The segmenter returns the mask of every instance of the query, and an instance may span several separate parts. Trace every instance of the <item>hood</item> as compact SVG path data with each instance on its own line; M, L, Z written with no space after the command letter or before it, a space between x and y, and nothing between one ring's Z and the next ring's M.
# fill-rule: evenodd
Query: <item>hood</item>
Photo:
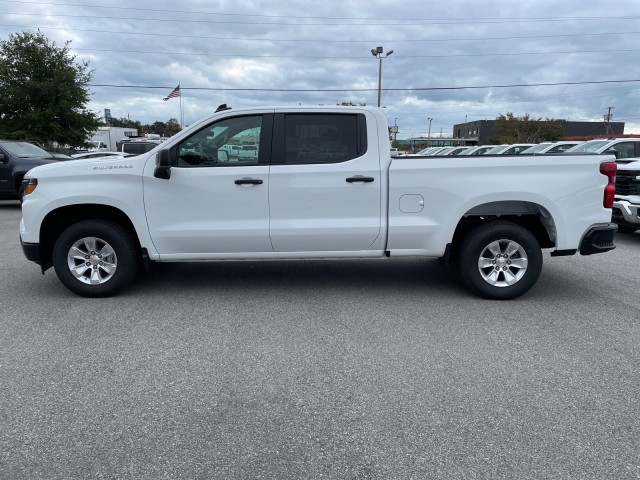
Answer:
M50 174L55 176L65 174L65 170L69 170L69 173L88 173L103 169L107 169L111 166L121 168L117 166L132 166L139 163L139 159L146 156L141 155L124 158L120 157L116 158L108 157L104 157L93 159L79 159L59 161L48 161L44 163L36 163L33 168L26 174L30 178L49 175ZM144 164L144 157L142 161Z
M37 166L50 164L55 163L59 163L60 161L59 159L52 157L19 157L20 165L33 166Z
M623 160L616 160L618 170L636 170L640 169L640 158L627 158Z

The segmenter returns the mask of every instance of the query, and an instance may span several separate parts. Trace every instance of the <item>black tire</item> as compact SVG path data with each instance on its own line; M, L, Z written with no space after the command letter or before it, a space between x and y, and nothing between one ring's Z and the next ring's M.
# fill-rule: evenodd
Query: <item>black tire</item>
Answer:
M508 222L493 222L481 226L469 232L463 241L460 249L459 266L461 276L467 287L483 298L499 300L513 299L527 292L536 282L541 272L543 261L540 245L534 236L522 226Z
M18 198L21 205L23 203L24 195L24 187L21 185L18 190Z
M136 276L139 266L139 255L135 240L130 232L122 226L108 221L98 220L89 220L77 223L64 230L55 243L52 258L55 271L60 281L72 292L85 297L106 297L119 293L128 287Z
M637 228L625 225L618 225L618 232L621 233L633 233L637 231L638 230Z

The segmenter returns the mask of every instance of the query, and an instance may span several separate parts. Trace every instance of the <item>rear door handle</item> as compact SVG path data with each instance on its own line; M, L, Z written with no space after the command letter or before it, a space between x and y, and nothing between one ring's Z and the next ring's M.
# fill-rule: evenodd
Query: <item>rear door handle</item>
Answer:
M247 185L245 184L254 185L259 185L263 183L263 179L245 178L241 178L243 179L238 179L233 182L237 185Z
M356 176L352 177L349 177L345 180L349 183L360 182L366 183L369 183L374 181L374 177Z

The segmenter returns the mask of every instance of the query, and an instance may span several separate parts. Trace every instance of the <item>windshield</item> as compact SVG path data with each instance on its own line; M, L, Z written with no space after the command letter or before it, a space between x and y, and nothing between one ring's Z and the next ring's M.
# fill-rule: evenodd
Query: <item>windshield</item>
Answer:
M576 146L566 151L565 153L581 152L592 153L597 153L597 150L609 143L608 141L590 141Z
M502 145L500 145L492 148L483 153L487 155L493 154L497 154L501 152L505 149L506 146Z
M472 149L469 147L458 147L450 152L450 155L456 156L457 155L463 155L468 151Z
M49 153L42 149L32 144L25 142L4 142L0 144L1 146L11 154L20 158L39 157L52 157Z
M522 154L526 154L537 153L541 152L552 145L551 143L543 143L536 145L532 146L521 152Z

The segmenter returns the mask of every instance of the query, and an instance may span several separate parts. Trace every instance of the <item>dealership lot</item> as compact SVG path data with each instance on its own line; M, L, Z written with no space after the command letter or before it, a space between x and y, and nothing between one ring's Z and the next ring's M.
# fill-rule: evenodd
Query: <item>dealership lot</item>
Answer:
M617 249L603 256L550 258L547 252L541 279L528 295L510 302L485 301L468 294L455 277L442 270L435 259L348 261L245 262L159 265L121 296L104 299L82 299L65 290L51 270L42 276L38 267L24 259L18 242L19 203L0 201L0 478L186 478L294 478L640 478L640 233L616 236Z

